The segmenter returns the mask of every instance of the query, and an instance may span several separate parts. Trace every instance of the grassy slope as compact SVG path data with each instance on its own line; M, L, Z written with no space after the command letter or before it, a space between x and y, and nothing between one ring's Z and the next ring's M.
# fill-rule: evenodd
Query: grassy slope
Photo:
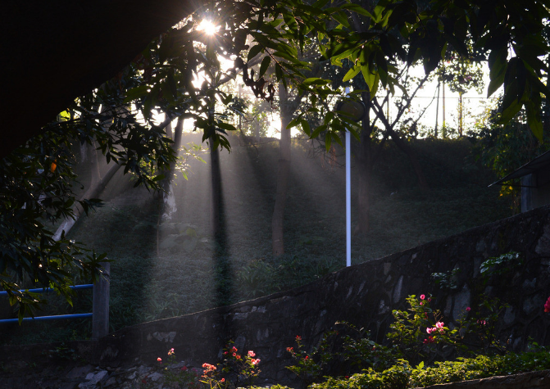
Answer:
M292 172L285 218L285 245L287 254L277 259L271 257L270 225L274 200L277 152L274 142L254 147L238 146L235 139L232 154L222 154L222 182L224 202L225 246L217 245L209 234L209 166L196 161L192 162L189 181L179 180L176 189L178 211L171 223L162 225L157 236L158 200L155 195L140 189L119 193L114 189L104 195L108 200L105 206L77 223L70 235L100 252L107 252L112 260L111 327L116 329L139 322L189 313L307 283L341 267L345 262L345 187L342 155L333 166L319 156L313 157L310 143L296 143L293 149ZM372 194L371 231L366 237L354 236L352 254L354 263L380 257L511 215L509 200L498 197L498 188L486 188L496 177L468 161L469 146L466 141L425 141L414 142L413 147L418 152L431 189L427 194L416 188L416 179L405 156L394 148L387 148L375 169ZM1 343L33 342L87 337L90 333L90 320L9 326L0 335ZM64 306L63 311L90 311L91 292L83 292L74 309ZM166 236L178 232L181 244L163 250ZM55 298L46 313L56 313L60 304Z

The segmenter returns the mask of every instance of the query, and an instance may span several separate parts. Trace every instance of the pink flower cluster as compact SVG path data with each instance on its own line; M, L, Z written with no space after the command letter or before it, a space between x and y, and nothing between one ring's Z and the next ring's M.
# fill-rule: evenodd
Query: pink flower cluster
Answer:
M546 313L550 312L550 298L549 296L545 304L544 305L544 312Z
M205 363L201 366L205 369L204 374L217 370L217 367L214 365L206 363Z
M444 323L442 322L437 322L435 326L436 327L428 327L425 331L429 334L440 332L439 333L443 334L444 332Z

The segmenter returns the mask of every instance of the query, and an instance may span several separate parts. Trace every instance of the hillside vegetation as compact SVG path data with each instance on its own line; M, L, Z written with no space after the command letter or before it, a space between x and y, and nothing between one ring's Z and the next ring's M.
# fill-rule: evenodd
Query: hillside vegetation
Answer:
M210 170L208 153L203 154L206 164L196 160L191 160L187 181L180 177L175 188L177 211L169 221L159 222L159 196L144 189L132 189L132 183L122 176L104 193L105 205L77 222L70 234L71 238L86 243L90 249L107 253L112 262L111 291L111 329L116 330L136 323L190 313L259 296L305 284L345 265L345 187L344 158L341 150L336 150L336 160L316 151L311 141L293 141L291 175L285 217L285 255L274 259L271 254L271 215L273 210L278 152L276 140L263 140L263 144L251 145L233 137L231 153L222 152L221 161L223 204L223 241L217 243L210 234ZM352 240L353 264L374 259L512 215L510 199L499 196L499 188L486 188L497 177L471 160L469 141L425 139L410 143L419 157L430 187L428 192L417 189L415 175L405 155L390 145L385 150L373 174L371 220L371 230L367 236L354 236ZM4 325L0 337L2 343L26 343L85 338L90 336L91 320ZM91 291L82 291L71 308L52 295L50 305L42 314L89 312L91 308ZM198 136L189 136L184 142L199 141Z

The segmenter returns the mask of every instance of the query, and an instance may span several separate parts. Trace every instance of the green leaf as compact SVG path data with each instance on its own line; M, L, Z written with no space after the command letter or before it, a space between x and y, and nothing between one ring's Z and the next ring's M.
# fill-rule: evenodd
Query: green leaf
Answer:
M503 124L507 123L519 112L522 107L522 103L518 102L517 99L513 98L509 106L504 109L501 115L499 122Z
M327 125L325 124L318 126L312 133L310 136L310 138L315 138L320 135L319 134L327 129Z
M252 59L262 51L263 47L260 45L255 45L250 49L248 53L247 60L249 61Z
M362 71L362 67L360 65L356 65L350 69L345 75L342 81L345 82L346 82L352 79L358 74Z
M375 89L377 89L377 84L379 77L377 77L377 74L373 73L370 72L368 64L363 66L361 66L361 71L363 75L365 81L371 93L371 97L375 95Z
M350 3L349 4L345 4L341 7L344 9L347 9L352 11L363 16L366 16L374 20L374 16L364 8L359 5L359 4Z
M302 119L301 121L301 125L304 132L309 136L311 132L310 126L308 121L306 119Z
M347 28L350 28L349 19L348 21L348 16L342 12L337 12L335 13L331 16L341 24Z
M277 81L281 80L281 79L283 76L283 72L280 64L277 63L275 66L275 72Z
M259 77L262 77L266 72L271 62L271 58L270 56L266 56L262 61L260 68Z
M330 149L332 140L332 134L331 132L327 132L325 135L325 146L327 153Z
M305 85L325 85L331 82L330 80L326 80L321 78L315 77L311 77L313 78L308 78L303 81L302 84Z
M492 78L488 86L488 92L487 97L489 97L497 90L501 87L504 81L504 73L502 73L502 74L497 77L499 78Z
M297 117L290 121L290 122L286 127L286 129L290 129L296 126L300 123L300 117Z
M528 124L534 136L542 143L543 141L543 127L542 122L539 115L539 110L534 104L530 103L531 104L526 104L527 118Z

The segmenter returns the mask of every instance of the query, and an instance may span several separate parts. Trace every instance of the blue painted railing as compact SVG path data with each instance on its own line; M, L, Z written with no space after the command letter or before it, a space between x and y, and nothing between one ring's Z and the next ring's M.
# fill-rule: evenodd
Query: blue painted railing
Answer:
M55 315L47 316L29 317L23 318L23 321L39 321L52 320L69 319L82 318L93 317L93 313L81 313L79 314L71 314ZM26 291L34 293L48 293L54 290L50 288L35 288L37 289L20 290L21 293ZM92 284L84 284L82 285L71 286L70 288L74 290L92 289L94 285ZM20 320L17 318L12 318L8 319L1 319L0 323L18 322ZM7 295L7 291L0 291L0 296Z

